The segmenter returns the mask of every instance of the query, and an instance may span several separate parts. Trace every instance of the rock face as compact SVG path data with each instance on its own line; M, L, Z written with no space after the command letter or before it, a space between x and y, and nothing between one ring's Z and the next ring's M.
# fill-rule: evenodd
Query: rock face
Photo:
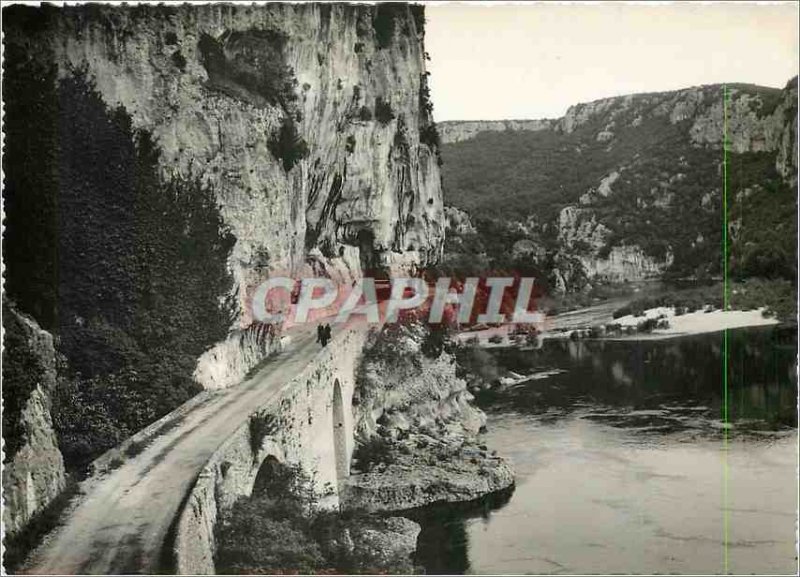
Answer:
M375 511L403 510L438 502L468 501L508 487L515 481L511 465L478 444L477 433L485 426L486 416L469 402L473 399L464 380L456 377L454 361L451 355L431 345L432 333L420 324L412 323L387 328L368 343L359 369L353 403L357 448L354 454L353 470L344 487L343 503L345 507Z
M397 457L393 463L350 477L345 488L345 507L373 511L400 511L437 503L471 501L508 488L514 484L514 473L509 463L502 458L463 440L440 441L431 437L413 435L409 442L398 445L407 453Z
M699 86L671 92L637 94L572 105L561 119L539 121L479 122L448 122L442 131L446 202L472 215L487 248L489 266L516 266L545 262L554 290L580 290L595 282L622 282L657 278L668 272L680 277L721 275L717 246L722 242L720 228L722 197L722 142L726 130L729 146L728 194L730 211L752 214L757 204L759 225L773 219L775 228L792 237L792 223L780 212L797 182L797 77L781 89L741 84ZM787 254L786 263L793 262L791 247L756 246L752 230L748 242L732 248L732 265L752 270L756 254ZM528 254L546 252L546 258L526 258L517 250L509 264L504 244L515 246L522 241L538 248ZM505 242L491 242L500 232ZM448 247L464 248L448 239ZM469 255L460 255L461 262L469 262ZM727 95L727 116L722 104Z
M789 81L784 91L782 106L786 123L778 150L776 162L776 171L793 187L797 185L798 175L798 112L797 108L798 90L798 76Z
M511 120L489 121L445 121L438 125L442 143L454 143L473 138L478 134L484 132L498 132L522 130L529 131L534 131L552 129L557 125L558 120L543 119L539 120Z
M456 234L461 235L467 234L475 232L475 228L471 221L468 213L455 207L449 206L445 206L444 209L446 219L445 222L445 230L449 232L451 231Z
M41 329L35 321L19 313L11 305L3 303L5 338L3 358L4 392L12 390L16 393L12 404L6 403L3 426L5 439L14 439L14 446L5 445L6 457L3 470L4 528L10 535L17 532L38 512L51 502L65 488L66 478L64 465L52 424L50 396L56 384L56 362L52 335ZM17 434L9 435L7 430L13 426Z
M258 282L271 275L323 274L348 280L360 276L362 268L405 270L435 261L440 254L444 227L440 180L424 63L424 19L422 7L274 3L260 6L218 5L126 8L103 6L65 8L53 19L50 46L62 77L83 69L109 108L123 107L131 115L134 129L151 132L160 148L162 178L198 179L214 189L224 221L237 240L228 260L234 281L229 294L238 305L238 328L247 329L253 319L247 299ZM206 377L241 362L242 352L227 343L212 353L220 367L203 365L195 376L207 387L220 386L218 377Z

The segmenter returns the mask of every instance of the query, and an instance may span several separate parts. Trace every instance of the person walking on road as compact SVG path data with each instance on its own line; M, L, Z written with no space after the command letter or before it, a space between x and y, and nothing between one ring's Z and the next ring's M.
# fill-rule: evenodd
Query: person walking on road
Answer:
M324 325L320 324L317 328L317 342L321 343L324 348L331 339L332 334L332 330L329 323Z

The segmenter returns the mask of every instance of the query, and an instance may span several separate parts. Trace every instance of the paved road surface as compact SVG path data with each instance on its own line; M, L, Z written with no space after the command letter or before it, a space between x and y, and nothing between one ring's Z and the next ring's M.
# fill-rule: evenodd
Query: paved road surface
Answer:
M33 554L23 572L33 574L90 574L157 573L171 570L171 551L164 551L169 529L182 501L214 450L235 431L254 409L276 395L284 385L304 368L321 348L316 342L316 325L306 325L291 332L292 340L283 352L276 356L251 379L235 387L212 393L204 393L203 401L175 419L175 426L156 438L139 455L127 458L122 466L108 473L100 473L81 483L81 496L68 510L64 525L51 534Z

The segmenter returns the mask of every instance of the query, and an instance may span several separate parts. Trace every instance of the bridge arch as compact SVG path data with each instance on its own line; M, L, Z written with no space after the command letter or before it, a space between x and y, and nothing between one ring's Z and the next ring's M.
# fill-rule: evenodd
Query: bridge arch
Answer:
M349 476L349 459L347 447L347 429L345 419L345 413L340 382L337 377L334 382L333 393L333 403L332 412L334 453L337 483Z
M254 481L251 493L251 497L264 497L275 498L274 492L276 488L277 482L281 477L281 473L285 470L286 466L282 463L273 455L268 455L262 462L259 468Z

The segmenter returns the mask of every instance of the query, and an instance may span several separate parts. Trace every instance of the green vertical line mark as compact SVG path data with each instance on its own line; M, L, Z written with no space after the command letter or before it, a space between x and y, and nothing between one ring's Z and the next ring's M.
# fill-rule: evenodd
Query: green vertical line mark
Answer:
M723 424L723 493L722 497L723 519L723 566L725 575L729 573L729 522L728 499L728 431L729 421L728 404L728 331L726 328L723 332L723 412L722 416ZM727 85L723 85L723 264L723 311L727 311L729 307L728 272L728 154L729 150L728 133L728 107L729 95Z

